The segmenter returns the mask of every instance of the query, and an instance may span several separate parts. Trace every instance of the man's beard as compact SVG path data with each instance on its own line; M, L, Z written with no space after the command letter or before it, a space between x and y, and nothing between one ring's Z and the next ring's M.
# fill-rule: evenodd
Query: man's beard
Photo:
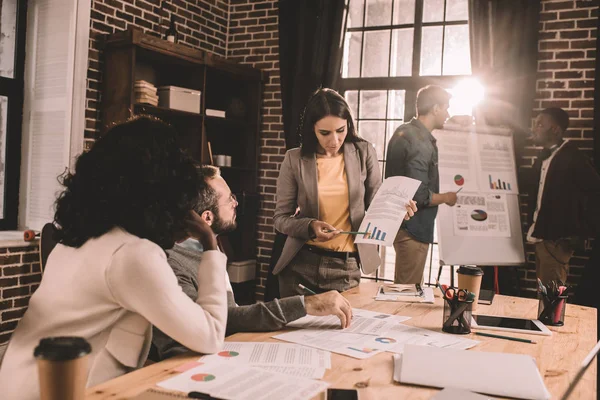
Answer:
M236 229L237 223L235 219L235 214L231 221L226 221L221 218L221 216L216 213L213 213L213 217L214 219L211 228L215 234L219 235L220 234L224 234L232 231Z

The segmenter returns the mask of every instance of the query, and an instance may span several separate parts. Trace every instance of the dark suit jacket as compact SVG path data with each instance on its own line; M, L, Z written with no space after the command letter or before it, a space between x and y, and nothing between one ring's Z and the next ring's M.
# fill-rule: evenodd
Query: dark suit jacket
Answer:
M550 164L546 177L541 205L535 225L533 236L540 239L555 240L562 238L574 237L587 238L595 235L599 226L598 221L600 215L598 206L600 199L600 176L586 156L580 152L574 142L568 142L556 153ZM532 202L537 203L538 184L533 194Z
M274 216L275 229L288 236L281 255L273 271L276 276L295 256L302 247L309 239L309 232L308 228L311 221L319 218L317 168L315 155L301 156L300 147L287 152L281 167L277 183L277 201ZM353 231L358 230L368 207L381 183L381 175L375 150L371 144L366 142L346 143L343 146L345 169L347 177L349 196L350 218ZM374 272L381 262L376 245L366 244L357 244L362 270L367 274ZM300 207L299 214L295 216L296 207Z

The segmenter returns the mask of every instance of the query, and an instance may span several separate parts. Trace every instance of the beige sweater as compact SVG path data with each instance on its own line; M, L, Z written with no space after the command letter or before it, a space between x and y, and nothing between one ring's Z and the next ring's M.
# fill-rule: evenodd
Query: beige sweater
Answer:
M202 353L214 353L223 346L227 315L227 300L225 284L226 257L218 251L206 251L198 268L200 276L197 302L193 301L182 291L162 249L155 244L132 235L118 227L99 238L90 240L78 249L58 244L51 254L40 286L32 297L27 311L13 334L0 369L0 397L4 400L27 400L39 398L38 376L33 352L40 339L49 336L82 336L90 342L92 349L89 359L87 385L92 386L121 375L144 364L151 343L151 323L190 349Z

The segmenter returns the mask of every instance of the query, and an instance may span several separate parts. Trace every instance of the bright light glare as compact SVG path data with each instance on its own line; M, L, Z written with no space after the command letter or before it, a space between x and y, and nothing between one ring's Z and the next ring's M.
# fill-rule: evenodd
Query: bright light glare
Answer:
M469 78L459 82L454 88L448 90L452 95L450 102L449 112L451 116L458 115L472 115L473 107L479 103L484 98L484 88L479 82L479 81L473 78Z

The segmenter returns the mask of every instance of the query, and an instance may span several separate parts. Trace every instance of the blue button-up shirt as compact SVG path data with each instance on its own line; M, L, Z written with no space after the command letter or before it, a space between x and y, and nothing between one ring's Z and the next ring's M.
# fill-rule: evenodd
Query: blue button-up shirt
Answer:
M397 128L388 145L386 160L385 177L396 176L405 176L419 180L421 183L414 197L419 210L409 221L405 221L402 226L417 240L428 243L433 243L434 222L437 214L437 206L429 207L433 193L439 193L438 151L435 139L429 130L417 119L413 118L410 122L404 124Z

